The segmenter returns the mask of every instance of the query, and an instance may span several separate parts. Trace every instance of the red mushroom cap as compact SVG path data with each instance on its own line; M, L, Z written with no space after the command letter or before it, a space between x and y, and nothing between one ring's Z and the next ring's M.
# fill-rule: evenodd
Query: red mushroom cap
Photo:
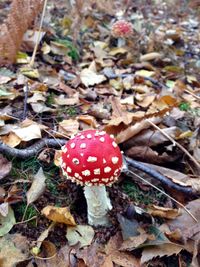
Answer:
M90 129L91 130L86 130L79 133L74 137L66 143L66 145L62 148L61 165L63 172L69 179L78 184L85 185L110 185L116 181L121 171L122 167L122 155L120 150L118 146L115 142L112 136L109 135L102 131Z
M123 38L130 37L133 33L133 28L131 23L124 20L120 20L116 22L112 25L111 32L112 36L116 38L120 38L119 37Z

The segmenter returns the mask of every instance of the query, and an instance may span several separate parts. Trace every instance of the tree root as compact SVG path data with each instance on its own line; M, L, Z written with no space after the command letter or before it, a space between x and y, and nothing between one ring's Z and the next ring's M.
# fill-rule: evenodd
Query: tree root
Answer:
M0 142L0 153L2 153L8 156L24 159L34 156L40 152L45 146L48 147L58 148L65 144L66 143L66 139L56 139L52 138L48 139L49 138L44 138L34 144L24 149L21 149L13 148L5 144L1 141Z
M66 143L66 139L65 139L43 138L32 145L24 149L19 149L10 147L2 142L1 140L0 143L0 153L2 153L8 156L24 159L35 156L36 155L45 147L59 148ZM198 193L194 191L191 187L186 186L182 186L173 182L173 181L162 175L162 174L155 170L143 164L142 162L136 161L128 157L124 156L125 161L127 165L127 168L123 169L124 173L128 176L130 176L129 169L134 168L135 168L145 173L154 178L163 184L163 185L185 194L188 196L193 196L193 197L198 195Z

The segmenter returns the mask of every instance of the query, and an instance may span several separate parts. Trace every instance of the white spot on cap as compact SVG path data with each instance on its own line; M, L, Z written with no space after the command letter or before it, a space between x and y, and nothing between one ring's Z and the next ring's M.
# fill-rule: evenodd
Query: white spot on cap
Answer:
M99 134L100 136L101 134L101 136L106 134L106 132L105 131L101 131Z
M72 161L74 164L79 165L80 162L79 161L77 158L73 158Z
M119 171L119 169L116 169L114 173L115 176L118 175Z
M109 179L110 178L102 178L101 180L106 183L108 183Z
M90 182L85 182L85 185L87 186L91 186L94 185Z
M105 140L104 136L103 138L102 136L99 140L102 142L106 141Z
M86 170L82 171L82 174L85 176L89 176L90 175L90 171L89 170Z
M99 136L99 132L97 131L96 130L95 136Z
M82 153L79 154L83 157L85 155Z
M75 143L71 143L70 146L72 149L75 148L76 144L75 146Z
M79 174L77 173L76 173L73 175L77 178L79 178Z
M80 146L80 148L86 148L86 143L82 143Z
M113 141L112 144L115 149L117 146L116 142Z
M112 159L111 159L113 164L117 164L119 160L119 158L117 157L112 157Z
M103 158L103 162L105 165L106 161L105 158Z
M90 139L92 138L92 135L91 134L87 134L87 138Z
M97 161L97 157L95 157L89 156L87 160L87 162L96 162Z
M112 133L110 136L113 140L114 136Z
M105 167L104 170L105 173L109 173L111 170L111 168L109 167Z
M68 158L71 156L68 154L67 157Z
M67 153L67 151L68 151L66 146L62 146L61 150L62 148L62 152Z
M99 175L100 173L100 168L96 168L98 169L94 169L94 173L95 175Z
M68 173L71 173L72 171L70 167L68 166L66 170Z
M86 136L82 135L81 134L80 139L85 139L85 137Z
M98 182L100 180L97 178L95 178L90 181L92 182Z
M61 167L65 169L66 167L66 163L64 161L61 165Z

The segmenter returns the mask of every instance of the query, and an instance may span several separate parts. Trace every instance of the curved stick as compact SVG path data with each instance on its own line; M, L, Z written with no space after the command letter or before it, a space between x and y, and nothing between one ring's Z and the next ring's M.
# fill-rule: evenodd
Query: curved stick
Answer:
M1 141L0 142L0 152L6 154L4 155L15 157L24 159L36 155L40 150L46 146L47 147L59 148L60 147L66 143L66 139L64 139L44 138L32 145L27 148L23 149L21 149L13 148L5 144Z
M124 158L128 168L124 170L127 176L130 176L129 169L131 167L135 168L149 175L159 181L164 185L175 190L182 192L190 196L194 196L193 197L197 195L197 191L196 193L191 187L187 186L182 186L173 182L173 181L164 176L160 173L157 171L153 169L148 167L142 163L134 160L128 157L124 156Z

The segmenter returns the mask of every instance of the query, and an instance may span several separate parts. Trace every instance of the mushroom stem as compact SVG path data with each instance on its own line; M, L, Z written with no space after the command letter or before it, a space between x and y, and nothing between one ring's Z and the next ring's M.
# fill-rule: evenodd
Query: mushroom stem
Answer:
M106 190L105 186L85 186L84 188L84 192L87 203L88 213L88 223L91 225L98 226L100 225L105 226L109 226L109 220L107 214L108 210L112 210L112 206Z
M117 47L123 47L124 46L126 42L124 38L120 38L120 36L117 40Z

